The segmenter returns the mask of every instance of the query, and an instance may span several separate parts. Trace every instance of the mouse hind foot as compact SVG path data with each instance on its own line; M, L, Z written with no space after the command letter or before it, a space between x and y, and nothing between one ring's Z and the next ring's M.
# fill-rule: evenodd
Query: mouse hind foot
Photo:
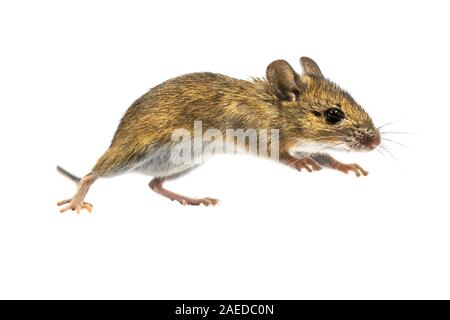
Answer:
M163 183L168 179L166 178L155 178L149 183L149 187L155 192L174 201L178 201L181 205L198 205L202 204L206 206L214 206L218 204L220 200L216 199L207 197L203 198L192 198L184 196L166 189L163 187Z
M69 199L63 200L58 202L56 205L61 206L65 204L69 204L69 205L64 207L60 210L61 214L70 209L71 210L75 211L79 214L80 213L82 209L86 209L89 213L93 213L92 212L93 205L87 202L73 202L73 197Z
M79 184L78 189L74 197L64 200L58 202L57 205L60 206L67 205L61 209L60 212L63 213L69 210L75 211L79 214L84 208L91 214L93 205L84 201L84 199L90 187L95 181L97 178L96 174L90 173L81 179Z

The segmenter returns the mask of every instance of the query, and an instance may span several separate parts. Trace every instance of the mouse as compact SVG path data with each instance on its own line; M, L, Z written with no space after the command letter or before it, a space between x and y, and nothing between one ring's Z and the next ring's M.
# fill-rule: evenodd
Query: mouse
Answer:
M356 163L343 163L333 158L328 152L332 150L358 151L373 151L380 145L381 137L370 116L349 93L324 76L317 63L309 57L301 57L299 62L303 72L299 73L285 60L275 60L267 66L265 76L243 80L216 73L204 72L190 73L170 79L152 88L133 103L122 117L108 149L102 154L88 174L80 178L59 166L57 168L60 173L78 184L75 196L58 202L61 212L72 210L79 213L84 209L91 213L93 205L85 200L88 190L97 179L116 176L131 172L139 172L153 177L148 185L155 193L184 205L195 205L214 206L220 201L212 197L194 198L168 190L164 185L166 181L176 179L191 171L206 161L213 152L203 149L201 160L177 161L173 156L175 147L180 145L180 139L174 139L174 132L181 131L187 135L195 133L196 123L201 122L202 129L214 129L216 138L232 129L249 130L253 128L268 129L255 131L256 144L269 146L270 151L262 155L299 171L312 172L327 168L347 173L352 172L358 177L365 176L369 173ZM234 139L226 142L258 156L250 146L250 139ZM199 145L187 138L181 148L185 155L198 154ZM276 130L276 134L262 137L267 130ZM229 152L224 148L214 148L214 153ZM200 141L200 146L206 145Z

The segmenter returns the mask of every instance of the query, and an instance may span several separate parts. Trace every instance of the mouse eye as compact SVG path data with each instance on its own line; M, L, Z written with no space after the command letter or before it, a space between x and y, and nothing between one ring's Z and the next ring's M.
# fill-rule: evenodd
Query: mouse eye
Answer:
M326 120L331 124L335 124L341 121L345 116L343 112L340 109L336 108L329 108L331 109L327 109L324 114Z

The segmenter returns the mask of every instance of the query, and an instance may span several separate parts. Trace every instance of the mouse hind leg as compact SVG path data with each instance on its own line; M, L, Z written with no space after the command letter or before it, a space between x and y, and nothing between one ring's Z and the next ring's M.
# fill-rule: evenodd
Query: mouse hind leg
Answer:
M57 203L58 207L66 204L68 205L64 207L59 211L62 213L70 209L75 211L79 214L82 209L86 209L90 214L92 211L92 207L93 207L90 203L83 201L90 187L95 181L98 177L94 173L90 173L82 178L79 183L77 191L73 198L63 200Z
M205 158L202 159L198 158L197 161L190 161L194 158L202 156L204 155L198 150L191 149L191 155L188 159L179 161L173 158L173 154L174 148L170 145L165 145L152 149L147 155L144 161L137 167L134 170L154 177L149 184L149 187L155 192L174 201L174 200L184 205L198 205L202 204L206 206L215 205L219 202L217 199L207 197L203 198L192 198L171 191L165 188L163 185L166 181L173 180L182 176L196 168L204 162Z
M182 195L171 191L163 187L164 182L169 180L173 180L185 174L194 168L191 168L179 173L175 175L163 177L156 177L150 181L149 186L153 191L163 196L168 198L173 201L177 201L183 205L198 205L202 204L206 206L215 205L219 203L218 199L208 197L200 198L193 198Z
M121 174L133 168L139 161L135 154L128 156L126 152L121 151L121 149L112 147L108 149L98 160L92 171L81 179L78 183L78 187L77 191L73 197L65 200L60 201L56 204L59 206L67 205L60 210L61 214L69 209L80 213L82 209L86 209L89 213L92 211L92 204L84 201L85 198L92 184L100 177L109 177Z

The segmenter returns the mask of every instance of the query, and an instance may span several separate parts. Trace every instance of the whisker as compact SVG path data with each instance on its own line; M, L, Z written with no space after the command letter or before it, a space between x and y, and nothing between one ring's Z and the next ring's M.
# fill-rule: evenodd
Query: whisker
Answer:
M376 151L381 155L384 157L385 157L385 154L381 152L382 151L378 148L376 148L375 151Z
M402 134L411 135L415 135L415 134L410 132L394 131L390 131L388 132L380 132L380 134Z
M392 121L382 125L376 128L378 130L385 127L398 122L401 120L394 120L396 121Z
M329 149L332 149L340 145L343 145L347 142L339 142L341 143L337 143L333 145L325 147L317 151L317 153L319 153Z
M395 143L409 150L410 150L412 149L402 143L399 142L391 139L383 138L383 141L387 141Z
M310 152L304 152L304 155L301 157L296 158L295 160L290 163L287 164L290 165L294 164L297 160L301 160L309 156L309 154L318 153L320 153L326 150L335 148L336 147L340 145L343 145L347 143L345 142L338 142L340 143L331 144L333 145L326 146L314 152L308 153ZM348 151L350 151L349 149Z
M289 163L288 162L288 166L292 166L297 160L300 160L304 158L298 158L300 159L295 159L295 160Z
M387 147L381 144L380 143L379 147L386 151L397 163L398 161L393 154L388 148L387 150Z

